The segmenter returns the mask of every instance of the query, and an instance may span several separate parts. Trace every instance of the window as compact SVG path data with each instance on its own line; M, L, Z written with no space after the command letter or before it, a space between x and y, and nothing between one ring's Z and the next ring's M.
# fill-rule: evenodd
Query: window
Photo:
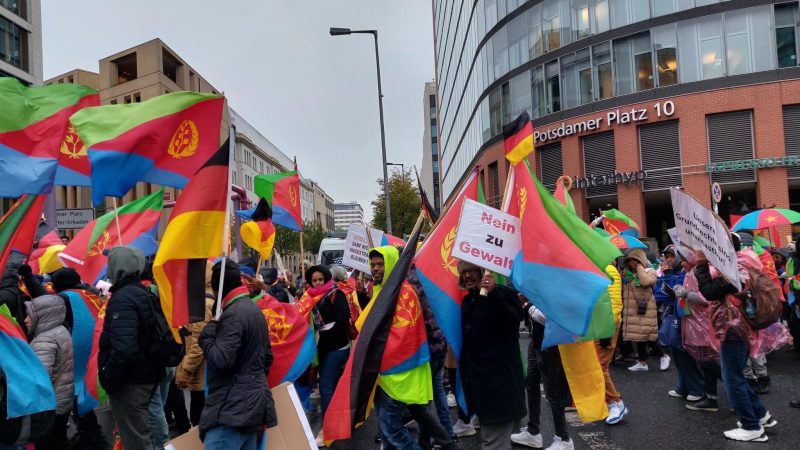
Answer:
M585 49L573 54L567 55L561 58L562 66L561 71L563 95L563 108L569 108L588 103L592 101L592 82L591 67L589 53L589 49Z
M672 13L676 11L675 6L675 0L651 0L652 4L652 16L655 17Z
M496 88L489 96L490 127L490 137L499 134L502 128L502 109L501 92L500 88Z
M492 37L493 59L493 76L492 80L495 80L501 77L507 73L509 69L508 58L508 52L507 35L505 29L502 29Z
M131 96L130 95L126 95L125 97L124 95L124 104L130 104L132 100Z
M25 0L0 0L0 6L1 6L10 11L23 18L25 18L25 10L24 10L26 2Z
M557 61L553 61L546 64L545 68L547 100L547 112L550 113L561 111L561 98L559 82L559 70Z
M436 125L432 125L434 126L431 126L431 136L434 137L438 137L438 128Z
M141 94L138 92L137 92L133 94L133 102L136 103L140 103L141 101Z
M714 20L711 18L706 18L698 23L699 39L699 45L702 64L702 79L707 79L719 77L724 75L722 44L722 23L718 15Z
M511 115L510 87L508 81L501 86L502 101L502 120L501 129L503 124L507 123L514 119Z
M595 33L601 33L610 30L610 22L608 0L596 0L594 7L594 13Z
M174 82L178 84L178 71L182 64L178 60L178 59L165 49L162 48L162 63L163 73L170 79Z
M561 38L561 14L558 0L546 0L543 4L542 17L544 44L544 52L551 51L561 47L563 44Z
M502 193L500 192L499 169L498 164L496 161L488 165L491 187L491 196L488 203L495 208L500 208Z
M595 99L603 99L612 97L614 95L613 90L612 64L611 61L610 44L607 42L592 47L594 68L595 84L597 87Z
M67 82L70 83L74 83L74 77L73 75L69 75L67 78Z
M485 0L484 6L485 16L485 22L486 30L490 29L496 24L498 19L497 8L497 0Z
M509 48L508 50L509 56L509 68L515 68L529 60L530 52L528 21L527 14L523 13L516 17L507 24Z
M769 7L761 7L727 13L725 17L727 71L727 75L735 75L767 70L773 67L772 59L771 26Z
M531 112L531 87L529 83L530 78L530 74L526 71L512 78L510 82L511 94L511 116L512 120L517 117L524 111Z
M118 103L116 99L112 99L111 101L110 99L110 104L114 105Z
M538 66L531 70L532 104L532 117L537 118L547 114L547 109L546 105L544 81L544 70L543 66Z
M652 52L649 31L634 36L614 41L614 56L615 64L614 68L617 79L616 88L617 95L622 95L654 88Z
M572 10L571 8L572 16L572 26L573 40L583 39L587 37L591 34L590 23L590 17L589 0L572 0Z
M542 55L544 50L544 44L542 32L541 4L537 4L528 10L528 15L531 33L530 44L530 59L532 59Z
M650 18L650 0L611 0L611 16L613 27L616 28L641 21ZM660 2L666 0L655 0Z
M775 27L777 54L778 68L793 67L797 65L797 55L796 26L798 18L798 2L775 5Z
M636 92L654 88L653 66L652 51L649 31L632 37L632 42L636 75Z
M28 33L17 25L0 15L0 60L21 69L27 70L27 39Z
M677 54L676 50L677 46L676 31L674 24L652 30L653 46L656 56L656 64L658 79L658 86L668 86L678 83L677 60Z
M615 91L616 95L624 95L633 92L633 70L632 51L629 38L614 41L613 47L614 53L614 72L616 80L616 87Z

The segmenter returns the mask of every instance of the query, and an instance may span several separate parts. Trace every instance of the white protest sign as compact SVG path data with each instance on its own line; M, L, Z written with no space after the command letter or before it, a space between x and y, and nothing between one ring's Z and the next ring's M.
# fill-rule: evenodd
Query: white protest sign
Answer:
M344 245L343 265L366 273L370 273L369 260L368 251L370 247L370 242L367 236L366 228L362 225L355 223L350 223ZM383 238L383 231L371 228L370 231L374 245L380 246Z
M473 263L481 267L506 276L510 275L513 260L521 248L520 222L518 218L511 215L469 199L465 199L452 252L454 258Z
M741 288L736 254L729 236L729 232L726 226L713 212L687 193L676 188L671 188L672 207L677 231L677 238L682 244L695 250L703 251L709 263L715 267L728 281L738 288Z

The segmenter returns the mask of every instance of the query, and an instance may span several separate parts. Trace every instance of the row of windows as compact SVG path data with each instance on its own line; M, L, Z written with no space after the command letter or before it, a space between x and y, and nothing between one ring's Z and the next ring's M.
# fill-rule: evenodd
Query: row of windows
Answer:
M501 131L502 125L526 110L535 118L565 109L612 97L669 85L793 66L797 64L797 44L798 3L792 2L729 12L671 24L634 35L599 44L564 56L522 73L492 91L480 104L478 115L472 119L460 147L467 151L448 154L448 149L456 145L460 136L457 129L451 129L451 142L446 141L443 154L445 189L448 195L453 176L457 180L480 146ZM459 123L468 123L467 114L460 114Z

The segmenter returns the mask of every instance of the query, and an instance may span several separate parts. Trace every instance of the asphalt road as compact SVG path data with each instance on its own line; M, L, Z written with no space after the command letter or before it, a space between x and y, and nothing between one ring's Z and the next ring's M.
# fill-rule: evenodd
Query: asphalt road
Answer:
M658 359L650 358L651 372L631 372L626 369L629 363L611 365L611 375L629 410L624 422L611 427L602 422L582 424L574 412L566 414L576 449L608 450L621 449L700 449L704 450L727 449L800 449L800 410L788 407L788 400L800 398L800 357L783 349L769 356L767 368L772 379L771 393L762 396L762 400L779 424L770 430L768 443L740 443L725 439L721 432L735 427L737 419L731 410L720 381L720 409L717 413L688 411L682 400L669 397L666 393L675 386L677 374L674 366L663 372L651 369L658 366ZM376 421L374 414L354 435L353 439L334 443L332 449L377 449L380 445L374 443ZM541 419L545 448L552 442L553 430L549 409L543 402ZM461 439L462 449L480 449L480 442L478 436ZM317 432L321 425L318 417L313 413L309 418L313 431ZM519 344L527 351L528 339L524 334ZM526 447L512 447L519 450Z

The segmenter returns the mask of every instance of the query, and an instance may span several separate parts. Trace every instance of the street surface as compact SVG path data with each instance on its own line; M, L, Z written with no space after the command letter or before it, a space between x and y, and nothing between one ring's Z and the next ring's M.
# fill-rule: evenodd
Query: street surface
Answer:
M720 409L717 413L689 411L683 406L685 401L667 396L667 392L674 387L677 375L674 364L665 372L658 371L658 358L650 358L650 372L631 372L626 369L631 363L625 362L612 365L611 374L629 410L623 423L611 427L602 422L582 424L574 411L566 414L576 449L606 450L627 449L701 449L705 450L728 449L800 449L800 410L788 407L789 400L800 398L800 376L800 355L786 352L786 348L769 356L768 368L772 381L770 393L762 396L762 400L779 424L768 431L769 441L765 443L741 443L725 439L721 432L735 427L737 419L725 397L723 385L719 383ZM377 421L373 414L350 441L333 443L332 449L377 449L380 445L374 443ZM552 442L553 432L552 421L547 403L543 399L541 419L545 448ZM461 438L462 448L472 450L480 448L479 436ZM309 417L314 433L320 429L321 422L315 413ZM520 345L527 352L528 340L527 334L521 334ZM514 449L525 449L516 445Z

